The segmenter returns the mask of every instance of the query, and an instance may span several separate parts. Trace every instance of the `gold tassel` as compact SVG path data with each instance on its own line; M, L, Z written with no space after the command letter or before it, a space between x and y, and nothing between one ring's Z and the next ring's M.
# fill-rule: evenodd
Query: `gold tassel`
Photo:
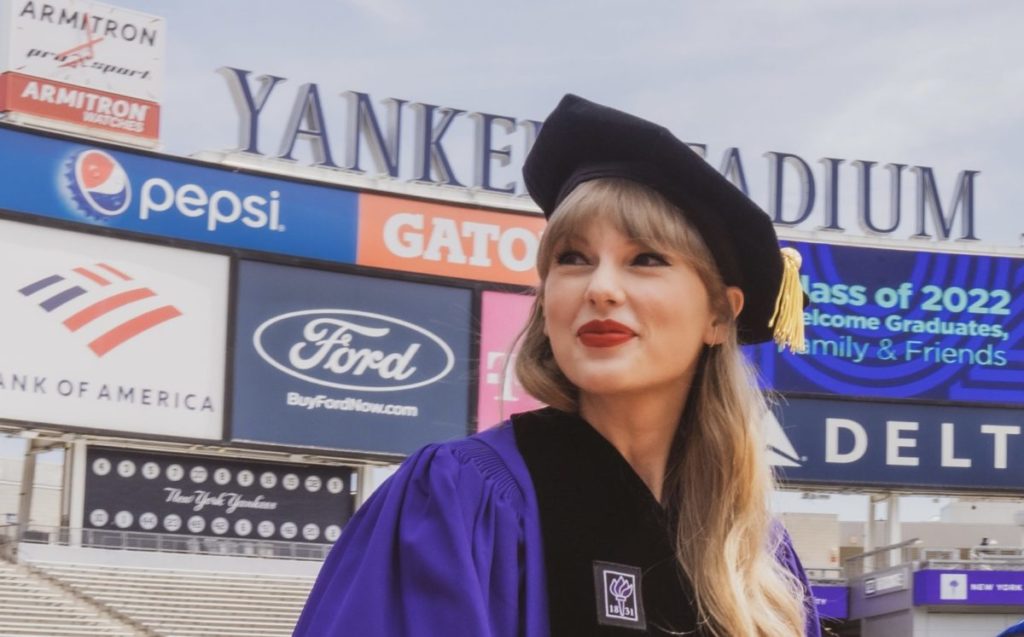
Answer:
M774 341L782 348L788 346L791 352L803 352L805 348L803 300L803 291L800 281L799 270L802 263L802 257L798 251L789 247L781 248L784 267L780 288L775 305L775 309L769 324L773 331Z

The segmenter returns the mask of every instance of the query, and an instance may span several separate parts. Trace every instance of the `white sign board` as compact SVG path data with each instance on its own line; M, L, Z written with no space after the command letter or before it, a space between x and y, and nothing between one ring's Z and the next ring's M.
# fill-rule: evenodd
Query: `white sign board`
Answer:
M0 295L3 311L0 315L0 418L138 434L213 439L222 437L227 302L229 261L224 257L0 220Z
M0 0L0 27L4 28L0 36L0 72L6 71L159 103L165 55L166 25L163 18L87 0Z

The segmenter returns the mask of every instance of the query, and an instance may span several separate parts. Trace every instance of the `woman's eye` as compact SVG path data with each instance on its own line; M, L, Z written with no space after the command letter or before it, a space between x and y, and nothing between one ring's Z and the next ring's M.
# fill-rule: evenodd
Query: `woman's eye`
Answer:
M556 263L562 265L582 265L586 263L586 259L579 251L571 250L560 252L556 257Z
M651 252L643 253L636 256L633 261L634 265L643 266L664 266L669 265L668 259L664 256L660 254Z

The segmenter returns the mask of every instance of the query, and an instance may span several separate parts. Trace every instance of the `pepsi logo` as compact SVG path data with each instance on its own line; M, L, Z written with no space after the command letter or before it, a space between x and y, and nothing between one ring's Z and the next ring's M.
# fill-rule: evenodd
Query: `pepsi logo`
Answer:
M95 219L105 219L118 216L126 211L131 201L131 187L127 173L114 157L103 151L88 148L72 156L68 161L66 169L67 186L75 206L82 214Z

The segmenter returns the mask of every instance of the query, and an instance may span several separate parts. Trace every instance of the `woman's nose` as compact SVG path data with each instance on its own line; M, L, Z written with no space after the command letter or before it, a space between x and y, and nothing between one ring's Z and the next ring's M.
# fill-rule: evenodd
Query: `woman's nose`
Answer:
M614 305L622 303L625 297L625 291L623 287L622 274L615 265L604 262L594 268L586 290L586 299L589 303L597 305Z

